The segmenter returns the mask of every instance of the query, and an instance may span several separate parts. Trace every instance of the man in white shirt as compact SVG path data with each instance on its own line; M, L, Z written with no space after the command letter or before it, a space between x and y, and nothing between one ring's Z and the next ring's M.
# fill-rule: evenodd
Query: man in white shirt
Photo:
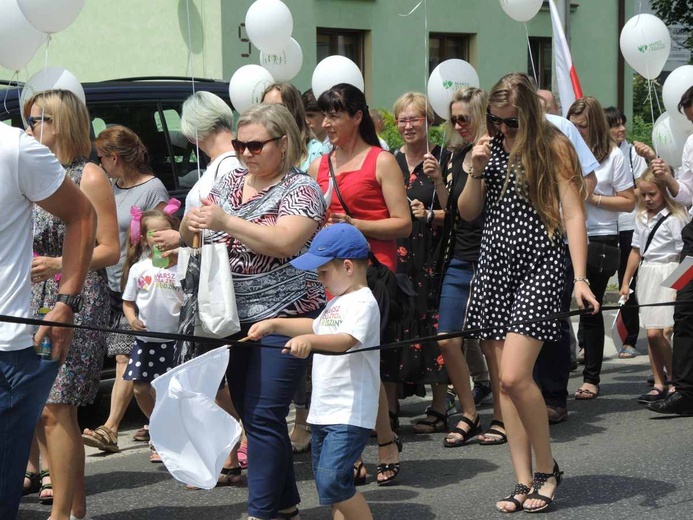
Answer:
M30 275L32 252L31 214L33 202L63 220L66 228L63 250L63 267L58 301L53 309L45 316L45 320L73 324L75 311L79 309L79 297L91 260L95 240L96 216L90 202L66 175L59 162L48 149L22 131L0 123L0 207L4 208L0 225L0 314L23 318L30 318ZM31 326L0 321L0 519L15 519L22 491L22 482L34 430L60 365L65 360L73 334L73 329L58 327L40 327L33 339ZM52 342L51 360L41 359L34 349L46 335Z

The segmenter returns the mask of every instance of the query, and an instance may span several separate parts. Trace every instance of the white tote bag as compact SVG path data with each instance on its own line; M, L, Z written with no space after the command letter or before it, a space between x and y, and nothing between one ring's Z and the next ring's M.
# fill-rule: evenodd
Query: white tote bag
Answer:
M240 323L236 305L234 289L227 248L226 244L222 243L202 245L201 252L200 279L198 293L198 318L195 330L195 334L200 336L222 338L234 334L240 330Z

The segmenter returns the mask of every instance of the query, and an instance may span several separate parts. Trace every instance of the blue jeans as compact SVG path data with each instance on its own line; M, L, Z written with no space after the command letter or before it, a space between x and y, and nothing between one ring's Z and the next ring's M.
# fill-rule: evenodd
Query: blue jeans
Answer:
M247 451L248 461L247 479L249 493L247 514L265 520L276 519L279 510L287 509L299 503L300 499L295 480L292 449L286 420L292 398L301 378L305 377L307 360L294 357L289 354L282 354L281 349L254 347L233 347L226 374L233 403L242 419L248 441ZM286 336L268 335L261 339L262 344L282 346L290 339ZM245 327L238 336L242 337L249 327Z
M464 330L467 308L470 297L472 283L478 266L475 262L469 262L457 259L452 259L444 274L440 295L438 333L450 333Z
M356 493L354 481L354 465L365 448L370 438L371 429L342 424L334 425L311 425L312 464L320 505L329 506L351 499Z
M29 456L31 442L36 425L58 371L58 361L46 361L38 357L33 347L8 352L0 351L0 519L12 519L16 517L22 493L23 478Z

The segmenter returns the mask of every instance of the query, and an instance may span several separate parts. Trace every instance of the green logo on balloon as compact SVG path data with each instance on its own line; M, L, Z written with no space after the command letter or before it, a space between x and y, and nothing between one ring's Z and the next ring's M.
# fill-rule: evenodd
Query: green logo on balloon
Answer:
M642 45L638 46L638 51L642 53L645 53L647 50L648 46L646 45Z

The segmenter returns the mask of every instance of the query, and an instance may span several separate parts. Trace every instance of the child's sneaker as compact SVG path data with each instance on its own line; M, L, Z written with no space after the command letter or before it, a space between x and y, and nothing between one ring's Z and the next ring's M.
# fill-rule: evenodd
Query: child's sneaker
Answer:
M482 404L486 404L491 401L492 397L492 392L490 386L486 384L480 383L475 383L472 392L474 400L475 406L478 406Z

